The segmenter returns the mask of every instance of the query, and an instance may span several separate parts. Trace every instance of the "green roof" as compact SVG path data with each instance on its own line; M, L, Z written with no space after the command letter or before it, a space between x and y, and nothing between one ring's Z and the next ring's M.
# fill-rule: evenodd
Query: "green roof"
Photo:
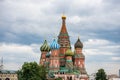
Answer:
M72 62L72 60L66 60L66 62Z
M63 72L68 72L68 69L65 67L60 67L60 70L58 71Z
M59 36L69 36L68 33L60 33Z
M60 58L60 61L65 61L65 58Z
M66 69L64 70L59 70L59 72L68 72L68 70Z

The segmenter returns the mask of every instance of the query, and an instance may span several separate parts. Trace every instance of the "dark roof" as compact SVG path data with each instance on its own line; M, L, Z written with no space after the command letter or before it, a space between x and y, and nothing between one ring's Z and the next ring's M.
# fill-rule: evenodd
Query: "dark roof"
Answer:
M80 40L79 37L74 46L76 48L83 48L83 44Z

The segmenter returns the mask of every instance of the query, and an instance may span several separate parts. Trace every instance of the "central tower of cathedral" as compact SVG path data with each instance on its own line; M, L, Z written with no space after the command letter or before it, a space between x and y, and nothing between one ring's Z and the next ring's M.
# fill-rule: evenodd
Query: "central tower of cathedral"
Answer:
M64 68L65 64L65 54L66 50L71 48L69 36L66 28L66 24L65 19L66 21L66 16L62 16L62 25L58 38L58 42L60 46L60 55L59 53L60 57L60 66L62 67L63 66Z
M75 42L74 47L74 51L71 50L71 47L69 35L67 31L66 24L66 16L62 16L62 26L60 32L58 36L58 40L54 39L53 40L51 44L50 45L49 47L49 43L48 45L47 40L45 40L43 44L40 48L41 53L40 64L41 65L45 66L46 68L46 72L48 72L47 77L48 80L51 79L55 79L59 77L63 78L61 79L64 80L88 80L88 76L85 68L85 57L83 53L82 52L83 44L80 40L80 38Z

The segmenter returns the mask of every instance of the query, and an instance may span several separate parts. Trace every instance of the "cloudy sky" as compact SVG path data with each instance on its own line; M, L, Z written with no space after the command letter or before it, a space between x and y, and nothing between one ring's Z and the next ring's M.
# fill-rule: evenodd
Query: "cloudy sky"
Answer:
M45 38L48 42L50 44L55 36L56 36L56 38L59 33L61 26L61 15L64 13L67 17L66 23L68 32L69 32L71 42L72 46L73 46L79 36L84 45L83 53L85 54L86 58L86 67L87 71L89 74L94 73L100 68L104 68L107 73L109 74L114 73L114 74L118 74L118 70L120 69L120 19L120 0L0 0L0 60L3 56L4 60L4 69L11 70L16 70L20 69L22 64L27 61L28 62L35 61L39 63L40 53L39 49ZM74 46L73 49L74 51Z

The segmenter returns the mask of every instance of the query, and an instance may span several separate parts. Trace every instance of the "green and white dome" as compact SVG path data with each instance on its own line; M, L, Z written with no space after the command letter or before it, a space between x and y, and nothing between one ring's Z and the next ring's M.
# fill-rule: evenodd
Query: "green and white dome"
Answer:
M48 44L47 45L47 40L45 40L44 43L40 48L41 51L44 51L49 52L50 50L50 48Z

